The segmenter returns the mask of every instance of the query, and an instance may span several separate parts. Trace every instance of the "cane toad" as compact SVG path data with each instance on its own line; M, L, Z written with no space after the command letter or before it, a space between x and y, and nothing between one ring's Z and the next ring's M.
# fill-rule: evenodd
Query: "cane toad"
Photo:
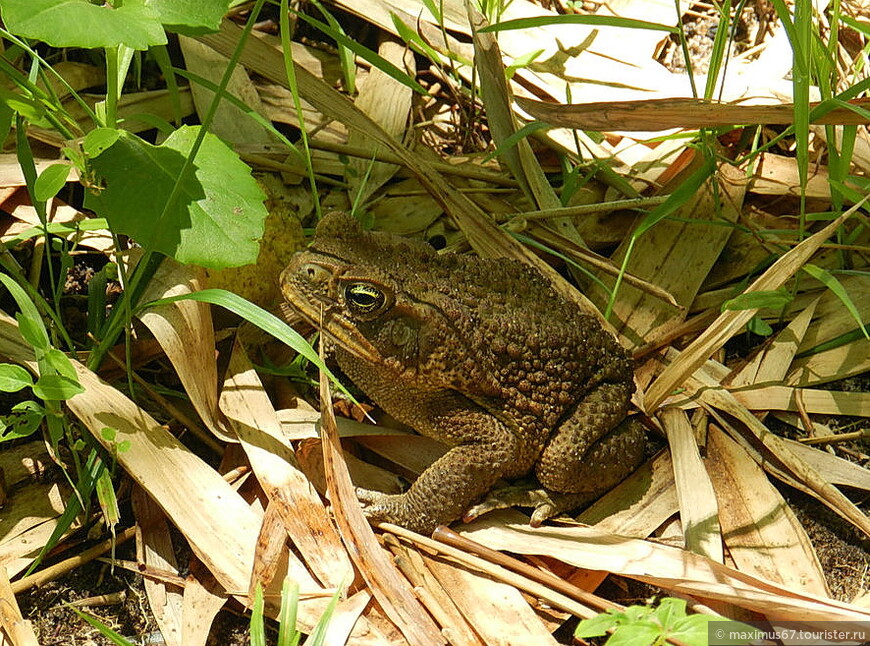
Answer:
M342 370L385 411L419 432L447 444L451 449L421 474L408 491L398 496L367 491L362 497L369 520L393 522L426 533L461 516L499 481L534 473L543 489L511 502L535 506L534 524L598 496L627 476L642 459L644 438L640 425L625 420L634 386L631 360L622 347L591 316L585 315L555 292L543 276L518 261L438 253L426 243L362 229L353 217L333 212L320 221L311 247L296 254L279 279L287 303L323 332Z

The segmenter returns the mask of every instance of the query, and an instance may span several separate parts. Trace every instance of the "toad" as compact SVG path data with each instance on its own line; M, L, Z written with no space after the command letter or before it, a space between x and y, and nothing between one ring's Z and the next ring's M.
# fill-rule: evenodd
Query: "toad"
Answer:
M618 483L637 467L645 453L642 426L626 418L634 385L631 359L622 346L591 317L560 296L540 273L518 261L437 252L425 242L364 230L352 216L331 212L318 224L312 246L296 254L279 279L287 303L321 331L340 367L353 382L394 418L451 448L421 474L403 495L360 492L370 522L389 521L426 534L461 517L502 479L515 479L533 472L541 488L521 490L488 502L477 510L517 504L534 507L533 525L594 499Z

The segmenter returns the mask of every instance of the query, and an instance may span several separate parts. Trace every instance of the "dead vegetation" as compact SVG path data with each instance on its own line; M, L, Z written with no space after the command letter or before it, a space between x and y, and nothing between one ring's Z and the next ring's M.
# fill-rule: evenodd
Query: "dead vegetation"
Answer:
M379 426L319 414L287 381L259 374L254 366L282 355L242 326L215 320L208 304L185 300L152 308L139 315L133 350L138 403L131 400L123 375L73 364L85 391L69 400L66 408L116 462L132 504L116 532L136 539L136 562L150 606L166 645L204 644L214 617L230 598L250 608L257 583L265 587L267 615L277 615L281 582L288 576L300 585L299 626L310 632L337 589L342 595L329 626L328 644L548 644L570 616L588 618L616 605L594 592L606 577L643 581L703 612L739 619L868 621L865 560L854 564L859 593L834 599L814 546L783 494L782 483L816 499L867 538L870 524L860 504L870 487L865 446L870 393L836 386L870 369L870 342L858 325L870 316L867 216L862 202L870 155L866 128L858 126L849 175L831 178L829 138L844 132L821 124L866 123L866 114L839 106L809 128L809 173L804 181L793 136L756 155L747 153L777 136L793 119L792 53L786 31L762 2L748 4L755 14L743 47L712 85L719 103L691 99L689 75L661 66L674 42L668 31L600 25L539 26L481 33L487 19L459 2L444 2L440 22L421 3L368 1L330 5L386 59L426 86L423 97L360 57L355 62L356 95L347 99L336 50L308 39L293 41L293 59L322 209L359 207L373 227L433 240L452 250L519 259L535 266L580 307L600 314L637 357L637 409L667 446L572 522L532 529L519 511L498 512L430 539L391 526L370 531L350 484L388 491L422 470L441 450L432 441ZM140 302L226 285L269 308L277 305L277 274L298 247L317 209L303 167L263 126L224 102L211 128L260 173L270 195L270 218L258 266L214 274L165 261ZM39 572L21 578L53 531L72 492L38 441L0 452L7 497L0 520L2 644L38 644L13 597L39 583ZM228 91L270 121L295 130L299 123L277 39L265 26L246 45ZM187 70L217 83L242 31L228 19L218 33L179 39ZM2 156L3 241L38 223L13 155ZM593 7L596 13L674 26L673 2L640 0ZM834 57L850 87L865 79L863 34L843 27ZM35 364L13 317L1 314L0 356L23 366ZM188 401L166 398L143 371L158 356L169 360ZM165 90L125 95L124 114L172 115ZM105 231L72 232L80 248L115 257L114 241ZM202 114L212 94L195 84L179 93L184 114ZM501 13L501 21L550 14L525 0L512 0ZM57 66L77 90L94 85L86 65ZM399 38L409 30L419 34L433 60L411 52ZM179 563L169 527L175 526L192 552L190 563ZM79 221L81 210L55 200L54 222ZM552 125L514 141L517 128L536 118ZM539 49L544 51L505 80L504 67ZM74 523L67 536L96 526L97 514ZM685 21L711 10L699 3L683 7ZM50 146L62 144L50 131L29 133ZM696 130L748 123L765 125L702 133ZM498 162L482 159L495 146L502 152ZM853 420L841 433L828 420Z

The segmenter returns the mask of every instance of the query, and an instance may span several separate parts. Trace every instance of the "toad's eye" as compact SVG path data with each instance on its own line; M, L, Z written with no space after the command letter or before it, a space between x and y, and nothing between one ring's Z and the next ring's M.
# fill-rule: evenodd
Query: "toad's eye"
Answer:
M351 310L359 314L370 314L382 307L386 299L384 293L370 284L366 283L351 283L345 287L345 298Z

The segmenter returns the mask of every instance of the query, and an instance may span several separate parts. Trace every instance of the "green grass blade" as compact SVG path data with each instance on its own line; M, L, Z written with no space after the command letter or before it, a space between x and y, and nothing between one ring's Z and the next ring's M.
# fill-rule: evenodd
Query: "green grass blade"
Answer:
M428 91L415 80L402 70L376 53L326 24L312 17L297 11L297 16L333 39L341 46L346 47L393 79L422 95L428 95Z
M848 293L838 279L828 271L818 266L809 263L801 267L805 272L823 284L838 297L854 319L865 338L870 339L867 328L861 319L861 315Z
M82 612L70 604L64 604L78 616L98 631L98 632L117 646L137 646L133 642L129 641L118 633L95 618Z
M585 15L571 14L570 15L542 16L516 19L489 25L480 29L479 32L516 30L556 25L572 25L607 26L660 31L675 34L679 31L677 27L651 22L613 16Z
M328 375L335 385L344 393L350 396L348 392L321 360L318 354L307 342L304 338L283 321L274 315L236 294L222 289L211 288L197 292L166 298L151 302L141 306L140 311L144 309L183 300L193 300L220 306L234 313L260 328L295 350Z
M299 632L296 628L299 597L299 587L296 581L286 577L282 585L280 614L278 619L279 623L277 646L297 646L301 636Z
M266 646L264 618L264 600L262 586L258 583L255 590L255 594L250 621L250 646Z

